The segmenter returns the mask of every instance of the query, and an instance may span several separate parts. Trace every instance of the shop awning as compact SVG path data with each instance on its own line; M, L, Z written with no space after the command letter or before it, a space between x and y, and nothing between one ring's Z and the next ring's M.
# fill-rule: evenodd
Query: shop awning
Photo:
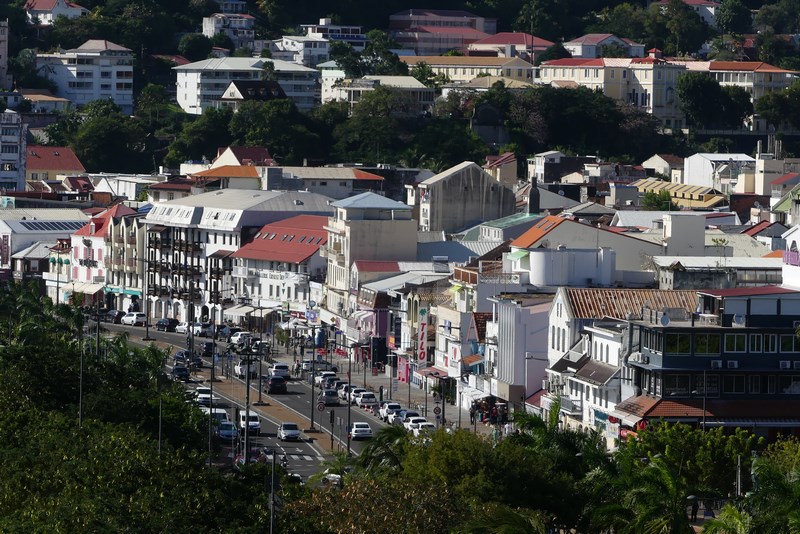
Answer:
M149 232L153 232L160 233L166 230L166 226L162 225L152 225L154 226L149 227L147 231Z
M449 373L445 370L432 366L430 367L427 367L415 370L415 373L423 376L434 375L438 375L442 377L447 377Z
M463 357L461 360L462 364L469 367L475 365L482 363L484 360L484 356L479 354L474 354L469 356Z
M250 306L244 305L238 305L233 307L229 308L223 310L223 315L228 315L234 317L244 317L248 315L255 310Z
M529 251L525 250L517 250L517 251L507 254L507 259L516 261L521 259L529 255Z
M642 417L627 413L628 412L622 412L617 410L613 410L609 415L619 420L622 425L633 427L642 420Z
M99 292L103 290L105 284L95 283L81 282L83 283L77 283L69 286L70 290L74 293L79 293L89 295L94 295Z

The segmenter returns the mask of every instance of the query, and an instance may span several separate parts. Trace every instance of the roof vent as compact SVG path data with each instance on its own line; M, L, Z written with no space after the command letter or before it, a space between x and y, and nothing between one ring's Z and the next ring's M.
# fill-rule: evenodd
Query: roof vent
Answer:
M297 205L303 205L303 201L302 201L298 199L294 199L294 204Z

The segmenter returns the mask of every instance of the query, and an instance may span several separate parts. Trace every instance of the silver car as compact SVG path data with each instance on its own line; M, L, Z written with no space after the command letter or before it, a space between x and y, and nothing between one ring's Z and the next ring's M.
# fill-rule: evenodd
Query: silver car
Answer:
M281 441L299 441L301 438L301 432L299 426L295 423L285 422L280 425L278 429L277 436Z

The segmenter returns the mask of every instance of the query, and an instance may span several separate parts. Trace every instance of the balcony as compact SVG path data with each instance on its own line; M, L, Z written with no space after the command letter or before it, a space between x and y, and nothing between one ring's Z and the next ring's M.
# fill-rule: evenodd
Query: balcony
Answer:
M208 275L213 278L221 278L227 274L228 270L221 268L213 267L215 268L210 268L208 271Z
M520 284L520 275L516 273L506 273L502 272L502 262L481 262L478 268L456 267L453 275L452 280L463 284L475 285L480 284Z
M183 240L175 240L173 248L175 250L187 253L196 253L202 251L202 245L198 242L189 241Z
M172 271L172 267L170 263L164 262L159 262L153 261L147 263L147 270L150 272L163 272L168 273Z
M203 272L203 268L199 266L195 265L188 265L177 263L173 263L171 269L171 270L177 274L187 276L200 276Z

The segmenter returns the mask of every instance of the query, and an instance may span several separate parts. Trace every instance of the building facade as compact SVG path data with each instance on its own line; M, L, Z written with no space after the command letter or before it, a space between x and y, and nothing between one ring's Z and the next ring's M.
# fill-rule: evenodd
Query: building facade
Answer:
M27 164L26 149L28 127L19 114L11 110L6 110L0 114L0 189L8 191L22 191L26 189L25 181Z

